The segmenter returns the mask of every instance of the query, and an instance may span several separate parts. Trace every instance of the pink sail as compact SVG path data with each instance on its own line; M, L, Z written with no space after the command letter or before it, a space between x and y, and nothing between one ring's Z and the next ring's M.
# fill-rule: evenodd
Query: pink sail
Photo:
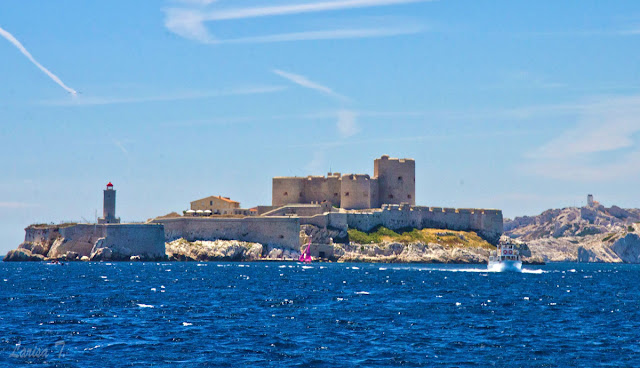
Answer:
M299 262L310 263L312 262L312 259L310 254L311 238L309 238L309 242L306 248L301 254L299 257Z

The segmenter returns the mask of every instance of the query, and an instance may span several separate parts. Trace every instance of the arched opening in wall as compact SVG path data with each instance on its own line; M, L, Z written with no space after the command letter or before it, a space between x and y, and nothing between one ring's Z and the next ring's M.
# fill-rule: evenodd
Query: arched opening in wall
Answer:
M288 192L284 192L283 196L284 194L284 196L288 196Z
M303 193L301 191L299 194L299 197L303 197Z
M408 196L407 194L407 198L410 199L413 197L409 194Z
M364 198L365 197L368 197L368 194L367 193L363 193Z
M399 181L402 181L403 179L402 175L401 177L400 175L398 178Z
M393 199L394 198L392 194L391 193L388 197L391 199Z
M345 192L345 196L349 196L349 192Z
M338 195L338 193L334 193L334 197L337 197Z

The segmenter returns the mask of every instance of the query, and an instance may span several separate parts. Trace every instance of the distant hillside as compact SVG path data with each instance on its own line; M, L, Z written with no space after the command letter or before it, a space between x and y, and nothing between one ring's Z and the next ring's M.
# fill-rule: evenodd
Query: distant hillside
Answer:
M615 206L607 208L599 204L592 206L578 208L572 207L560 209L550 209L537 216L527 216L504 220L504 235L526 242L534 255L539 256L546 261L614 262L640 263L640 209L625 209Z
M504 224L504 233L512 238L518 238L525 241L551 237L556 238L573 236L578 237L599 234L604 234L624 230L630 225L640 222L640 209L625 209L615 206L608 208L598 204L598 206L577 208L573 207L558 209L550 209L537 216L531 216L517 217L513 220L505 219Z

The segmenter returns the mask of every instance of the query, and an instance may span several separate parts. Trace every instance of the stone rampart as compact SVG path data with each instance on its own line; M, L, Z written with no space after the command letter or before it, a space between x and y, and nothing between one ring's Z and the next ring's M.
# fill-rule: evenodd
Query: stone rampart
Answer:
M64 224L62 225L45 225L31 226L25 229L25 241L17 249L28 249L30 253L53 259L62 257L71 260L87 257L96 260L128 260L132 256L137 256L142 260L158 260L165 259L164 227L158 224Z
M388 205L383 209L365 213L361 212L347 212L347 223L349 228L353 228L363 231L369 231L378 226L383 226L393 230L408 228L433 228L464 231L474 231L491 243L497 243L503 231L502 222L502 212L498 210L472 209L460 209L433 207L413 207L405 205Z
M347 221L347 214L345 213L331 212L333 213L328 213L320 214L312 216L300 217L300 225L312 225L316 226L320 228L329 228L341 230L347 230L348 226Z
M294 250L299 250L300 221L298 217L257 217L236 219L226 218L192 218L183 217L179 218L159 219L152 221L164 225L165 235L165 241L169 242L181 238L188 241L205 240L235 240L260 243L264 245L278 246Z
M62 228L60 230L60 237L53 245L48 255L51 258L58 258L70 252L75 253L80 257L85 256L89 257L96 243L100 239L106 237L106 224L79 224L74 226Z
M138 256L144 260L165 259L164 227L160 224L108 224L104 226L104 238L98 240L91 251L92 256L105 251L100 248L108 249L113 253L112 258L119 259L126 259L131 256Z
M276 208L268 212L262 214L262 216L270 217L271 216L287 216L291 215L304 216L313 216L325 212L322 205L318 204L291 204Z

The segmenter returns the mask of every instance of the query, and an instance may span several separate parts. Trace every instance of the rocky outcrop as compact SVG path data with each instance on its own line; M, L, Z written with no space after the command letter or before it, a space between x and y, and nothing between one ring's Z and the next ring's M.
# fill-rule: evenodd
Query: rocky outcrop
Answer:
M472 246L460 244L456 245L446 244L417 242L405 244L396 242L384 242L376 244L334 244L334 258L339 262L366 262L389 263L442 263L465 264L487 264L490 253L496 248L488 243L478 246ZM503 236L499 241L511 243L523 256L523 264L544 264L543 259L532 254L526 243L515 241Z
M577 208L573 207L548 210L537 216L516 217L514 220L506 219L504 225L505 234L512 238L517 238L527 241L545 238L582 237L599 234L606 234L619 231L626 230L628 226L640 221L640 209L625 209L615 206L609 208L599 205L597 206Z
M32 253L29 249L21 248L9 251L3 259L3 261L15 261L19 262L30 261L41 261L46 260L44 256L40 254L36 254Z
M623 209L617 206L613 206L609 208L597 204L593 206L578 208L568 208L548 210L537 216L518 217L513 220L505 220L505 235L515 239L526 241L534 257L539 257L546 262L581 262L640 263L640 240L639 235L640 209Z
M628 263L640 263L640 236L636 233L630 233L625 236L616 240L610 248L623 262Z
M601 234L579 237L542 238L527 242L533 256L539 257L546 262L594 262L617 263L640 263L640 237L637 232L638 224L627 228L627 229L605 234ZM630 229L635 230L630 232Z
M334 244L334 256L338 262L365 262L388 263L450 263L473 264L487 263L489 255L490 249L479 247L464 247L466 248L431 243L427 244L419 243L404 244L391 242L384 242L377 244Z
M263 246L258 243L222 240L210 241L201 241L189 242L183 239L179 239L166 244L166 252L169 260L182 261L252 261L262 259L263 251Z

